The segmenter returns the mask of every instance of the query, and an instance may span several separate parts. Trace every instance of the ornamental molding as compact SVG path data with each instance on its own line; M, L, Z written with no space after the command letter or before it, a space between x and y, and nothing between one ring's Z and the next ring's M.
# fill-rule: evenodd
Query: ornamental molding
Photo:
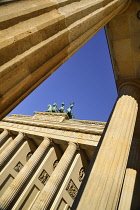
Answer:
M83 166L79 171L79 178L78 178L80 182L82 182L85 176L85 171Z
M10 114L10 117L15 117L20 118L18 117L23 118L32 118L32 116L31 115L27 115L15 114Z
M123 13L128 9L132 2L132 0L127 0L126 3L126 4L123 9L121 9L119 13L116 15L119 15Z
M57 160L54 161L53 166L53 170L56 168L59 162L58 158Z
M85 124L79 125L75 123L76 124L69 123L65 121L63 123L49 122L50 121L44 122L34 121L33 119L29 120L28 119L24 120L18 119L14 119L9 117L5 117L2 121L2 122L6 122L13 123L21 125L27 125L39 127L54 129L60 130L69 131L80 133L90 134L101 135L105 126L105 122L104 124L100 124L100 122L93 122L93 124L90 124L90 122L88 128Z
M43 185L45 185L47 182L50 176L49 175L44 168L43 170L39 176L38 178Z
M34 120L48 121L55 122L62 122L66 119L68 119L68 115L65 113L58 113L44 112L34 112L35 115L31 118Z
M71 178L66 188L66 190L70 196L73 200L75 199L78 192L78 188L77 187Z
M68 119L67 113L60 113L46 112L41 112L35 111L34 114L35 114L34 117L37 113L38 115L42 115L55 116L60 116L64 117ZM25 114L25 116L26 116L26 115Z
M17 172L21 172L19 171L23 168L23 164L19 161L14 168L14 170Z
M140 84L136 82L130 81L126 82L124 82L119 86L118 91L119 92L123 86L130 85L134 86L140 89Z
M61 130L55 129L55 133L53 129L41 127L37 127L25 124L20 124L7 121L9 122L0 121L0 126L2 129L6 128L10 130L12 134L13 131L18 132L22 132L43 138L48 137L46 138L53 139L60 139L67 142L69 141L73 141L75 144L75 141L84 144L85 139L86 140L86 144L92 146L96 146L99 140L100 136L99 134L97 135L89 133L79 132L81 133L77 132L73 131L73 132L65 130Z
M32 151L28 152L28 154L26 156L26 161L28 161L30 159L34 152Z
M68 122L68 123L75 124L79 124L88 125L97 126L104 127L106 124L106 122L95 121L81 120L74 119L70 119Z

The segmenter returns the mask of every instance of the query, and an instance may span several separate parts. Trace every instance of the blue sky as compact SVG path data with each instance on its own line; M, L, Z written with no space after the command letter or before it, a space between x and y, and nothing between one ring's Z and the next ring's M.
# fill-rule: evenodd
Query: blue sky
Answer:
M105 35L104 29L101 29L97 34L92 37L89 41L64 64L36 89L23 101L10 113L18 114L22 114L33 115L34 111L44 111L47 109L47 105L50 104L57 103L59 108L64 101L66 110L71 102L75 102L73 109L73 113L76 119L88 120L97 121L107 121L113 106L117 97L117 93L111 62L109 52Z

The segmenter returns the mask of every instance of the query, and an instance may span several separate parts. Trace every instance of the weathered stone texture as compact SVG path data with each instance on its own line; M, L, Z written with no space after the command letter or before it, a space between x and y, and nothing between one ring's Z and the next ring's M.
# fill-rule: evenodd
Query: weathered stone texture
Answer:
M60 161L55 169L52 174L50 178L40 194L32 208L33 209L48 209L50 208L50 204L54 198L54 197L60 186L60 185L64 179L64 175L65 176L68 169L74 157L76 152L77 146L75 143L70 143L67 148Z
M70 209L77 194L84 175L83 174L92 156L92 163L88 172L89 178L85 177L87 182L86 186L83 185L74 205L78 205L77 209L112 209L136 209L139 205L139 196L140 173L139 162L140 148L139 144L140 132L140 111L138 111L140 104L140 78L139 35L140 31L139 22L139 18L137 14L139 10L139 4L138 0L133 0L131 5L131 0L100 0L96 1L90 0L27 0L7 4L2 4L0 8L0 63L1 67L0 72L0 118L2 118L9 112L50 75L70 57L100 29L108 23L106 28L117 85L120 92L116 105L105 133L101 140L96 158L92 155L97 145L106 123L100 122L94 122L75 120L68 120L67 114L58 114L35 112L34 116L13 115L4 119L0 124L1 128L0 142L2 146L1 151L2 179L1 178L3 196L1 200L2 209L44 209L52 207L54 209ZM54 140L49 148L50 141L41 142L45 137ZM77 142L80 150L76 151ZM23 133L25 133L26 137L25 142ZM42 163L38 164L42 157ZM30 176L34 171L32 179ZM15 196L19 196L17 201ZM82 190L84 191L81 197Z
M109 0L91 1L93 0L85 1L75 1L70 0L58 1L54 0L48 1L42 1L30 0L28 1L23 1L12 4L1 6L0 11L1 12L0 19L1 30L0 34L1 38L0 45L1 68L0 89L1 103L0 108L1 112L1 118L5 116L9 112L33 90L50 75L72 55L86 42L102 27L111 19L126 5L127 1L121 0L122 1L117 0L113 1Z
M129 84L125 84L120 90L120 96L117 102L113 113L108 126L97 156L94 163L88 178L86 186L83 193L77 209L81 210L86 208L89 209L116 209L118 205L119 200L117 199L119 198L122 186L129 154L131 144L135 125L138 108L138 103L140 96L140 89L136 86Z
M48 148L50 144L50 143L49 139L45 139L38 148L34 154L26 164L21 171L16 177L14 181L13 181L9 187L5 192L1 198L0 201L0 205L2 209L6 209L10 207L10 205L14 200L16 196L25 184L26 183L27 185L27 182L29 179L31 175L42 158L44 154Z
M136 80L135 81L140 84L140 55L139 51L140 41L140 29L139 24L140 21L137 16L140 7L139 4L139 0L133 0L131 5L129 6L125 12L119 14L107 24L106 28L109 45L115 76L116 82L117 80L117 85L124 82L125 81L132 81Z
M2 209L13 209L17 210L23 208L23 209L48 208L56 209L63 206L70 208L71 207L78 192L78 190L83 180L83 178L100 137L98 129L102 132L105 125L105 122L100 122L76 120L68 120L66 114L57 113L35 112L35 116L13 115L4 119L0 123L1 139L5 138L4 147L11 139L11 142L8 147L3 148L2 157L4 156L3 166L0 183L1 185L1 195L0 204ZM25 134L24 141L22 132ZM81 126L81 134L79 128L79 126ZM43 202L38 202L40 198ZM45 199L42 199L45 193ZM8 128L8 130L4 130L4 128ZM90 132L92 127L92 135Z
M24 135L23 133L19 133L17 137L11 142L5 150L1 153L0 158L0 165L2 169L4 165L8 160L12 154L13 154L23 141Z

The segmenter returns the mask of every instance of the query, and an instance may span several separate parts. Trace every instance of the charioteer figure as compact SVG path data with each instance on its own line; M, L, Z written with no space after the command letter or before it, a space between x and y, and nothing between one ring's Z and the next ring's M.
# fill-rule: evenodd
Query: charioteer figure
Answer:
M52 112L58 113L57 105L58 104L54 103L52 108Z
M66 112L71 120L72 119L74 118L72 111L72 109L74 105L74 103L70 103L70 107L66 110Z
M65 105L64 101L61 105L63 105L58 109L60 113L65 113L64 107Z
M48 110L44 112L52 112L52 105L48 104L47 108L48 106Z

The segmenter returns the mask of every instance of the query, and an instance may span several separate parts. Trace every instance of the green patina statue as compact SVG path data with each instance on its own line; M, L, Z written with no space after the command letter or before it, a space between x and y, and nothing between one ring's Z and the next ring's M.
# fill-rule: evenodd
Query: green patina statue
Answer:
M70 119L74 119L73 112L72 114L72 109L74 105L74 103L70 103L70 107L65 111L64 107L65 105L64 101L61 105L61 106L58 110L57 105L58 104L54 103L53 106L49 104L48 106L48 110L44 112L50 112L59 113L57 112L63 113L67 113L67 114L69 118Z
M47 112L52 112L52 107L49 103L47 107L48 107L48 110L44 111Z
M58 104L54 103L52 108L52 112L58 113L57 105Z
M72 119L74 118L72 111L71 111L74 105L74 103L70 103L70 107L66 110L66 112L71 120Z
M63 105L58 109L60 113L65 113L64 107L65 103L64 102L60 105Z

